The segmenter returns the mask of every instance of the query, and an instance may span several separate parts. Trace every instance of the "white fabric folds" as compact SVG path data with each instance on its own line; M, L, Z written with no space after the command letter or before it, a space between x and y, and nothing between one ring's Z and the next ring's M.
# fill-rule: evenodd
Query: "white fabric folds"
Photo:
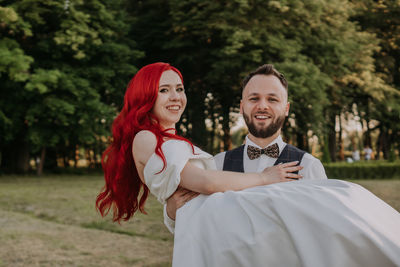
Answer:
M208 195L201 195L188 202L177 211L174 240L173 267L201 267L205 266L254 267L268 266L281 267L295 266L316 267L355 267L400 266L400 214L387 204L359 185L339 180L323 179L319 180L303 180L256 187L236 192L230 191ZM150 190L162 204L175 191L179 184L181 171L188 160L205 169L215 169L211 156L197 148L194 156L188 143L181 141L171 140L164 143L162 148L167 161L166 169L161 174L155 174L163 168L162 160L153 154L145 168L145 180Z
M244 266L260 267L265 266L283 267L290 266L358 267L400 266L400 214L387 204L359 185L339 180L304 180L256 187L236 192L215 193L209 196L201 196L185 204L178 212L176 218L174 245L173 266L231 266L235 267Z

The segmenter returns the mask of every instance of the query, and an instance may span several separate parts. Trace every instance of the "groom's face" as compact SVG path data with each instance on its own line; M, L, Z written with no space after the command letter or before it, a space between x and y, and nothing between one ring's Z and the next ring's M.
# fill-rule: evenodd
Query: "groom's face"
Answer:
M249 81L245 87L242 94L242 98L240 106L240 110L248 127L250 134L258 138L267 138L272 136L277 133L279 134L285 119L288 115L290 105L287 98L287 92L285 88L277 77L273 75L254 75Z

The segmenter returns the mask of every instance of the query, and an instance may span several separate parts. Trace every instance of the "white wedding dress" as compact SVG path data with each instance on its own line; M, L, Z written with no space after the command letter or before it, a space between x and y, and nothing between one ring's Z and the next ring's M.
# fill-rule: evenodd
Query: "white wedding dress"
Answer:
M381 267L400 266L400 214L384 202L362 187L353 183L337 180L324 179L296 181L257 187L235 192L231 191L209 195L202 195L190 201L177 211L174 242L173 266L178 267L214 266L218 267L253 266L291 267L298 266L321 267L345 267L362 266ZM162 204L177 188L180 181L180 173L188 160L202 168L215 168L212 156L195 147L194 155L190 145L183 141L169 140L162 145L167 164L165 171L158 173L163 167L163 161L154 153L145 166L144 173L146 183L150 190Z

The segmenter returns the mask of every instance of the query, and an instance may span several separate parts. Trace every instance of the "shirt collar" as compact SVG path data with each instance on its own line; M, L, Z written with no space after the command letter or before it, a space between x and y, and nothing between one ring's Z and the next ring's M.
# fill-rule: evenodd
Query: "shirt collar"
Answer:
M282 152L286 144L287 143L283 142L282 138L280 135L272 141L266 146L264 147L267 147L272 144L277 143L277 144L279 148L279 155ZM259 146L250 140L250 139L247 134L245 141L245 151L247 151L247 146L250 145L261 149L263 148Z

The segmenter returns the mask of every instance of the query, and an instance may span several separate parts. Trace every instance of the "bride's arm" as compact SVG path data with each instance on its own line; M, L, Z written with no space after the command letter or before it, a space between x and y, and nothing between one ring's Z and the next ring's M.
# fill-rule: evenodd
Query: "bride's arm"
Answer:
M181 173L180 186L195 192L206 194L211 194L217 192L222 192L230 190L241 190L247 188L279 182L292 181L287 178L301 178L300 175L291 172L299 170L303 167L295 166L296 162L282 164L265 169L262 173L243 173L222 171L210 170L204 170L188 162L183 169ZM133 156L139 175L144 183L143 171L144 167L151 156L154 153L157 141L153 133L149 131L141 131L135 136L132 147Z
M281 182L294 181L291 179L297 179L302 177L291 172L302 169L302 166L295 166L298 162L293 162L282 164L265 169L262 173L243 173L227 171L207 170L202 169L188 162L185 166L181 173L181 179L180 186L187 189L204 194L209 194L231 190L235 191L257 186L271 184Z

